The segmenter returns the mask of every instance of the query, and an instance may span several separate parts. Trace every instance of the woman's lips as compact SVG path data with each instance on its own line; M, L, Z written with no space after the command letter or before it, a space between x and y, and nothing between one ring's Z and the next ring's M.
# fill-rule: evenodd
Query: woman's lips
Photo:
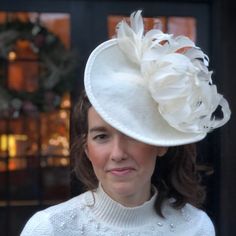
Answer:
M124 176L129 174L135 170L135 169L131 167L127 167L125 168L118 168L110 169L109 172L114 175L117 176Z

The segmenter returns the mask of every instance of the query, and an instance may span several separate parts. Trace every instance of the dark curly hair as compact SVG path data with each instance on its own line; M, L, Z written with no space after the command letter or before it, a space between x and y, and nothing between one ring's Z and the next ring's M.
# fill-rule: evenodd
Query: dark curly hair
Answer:
M152 184L155 185L158 190L158 195L155 205L156 213L163 217L161 209L162 204L167 198L175 198L173 205L176 208L182 208L186 203L189 203L200 208L205 199L205 190L200 184L200 179L198 169L196 162L196 144L189 144L187 145L169 147L167 153L162 157L157 158L155 169L152 178ZM82 183L84 186L84 191L97 189L98 184L98 180L95 174L91 163L86 156L84 150L88 129L88 110L91 106L91 105L84 91L78 102L74 108L72 118L72 129L74 129L74 141L71 148L71 152L73 159L74 171L77 177Z

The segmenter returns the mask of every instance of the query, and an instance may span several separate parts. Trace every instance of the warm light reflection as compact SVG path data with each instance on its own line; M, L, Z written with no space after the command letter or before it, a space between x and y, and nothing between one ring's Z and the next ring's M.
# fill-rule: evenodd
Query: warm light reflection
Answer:
M69 150L64 148L62 151L62 153L64 156L68 156L69 154Z
M61 158L60 160L60 164L63 166L65 166L69 165L69 159L67 158Z
M5 152L7 149L8 148L8 144L7 135L1 135L0 138L0 147L1 151Z
M67 119L68 117L68 115L66 111L60 111L60 118L63 119Z
M69 93L65 93L63 96L61 104L61 108L66 109L66 108L70 108L71 106L70 98L70 94Z
M57 166L64 166L64 167L69 165L70 161L68 157L59 158L53 157L48 158L45 162L41 162L41 166L43 167L50 166L56 167Z
M11 50L8 54L8 58L11 62L12 61L16 60L16 56L17 58L16 52L12 51Z
M51 138L49 141L49 143L50 145L59 146L61 145L63 148L68 149L69 147L69 143L66 137L60 136L56 136L58 137Z
M10 135L2 134L4 135L0 135L0 153L3 152L8 152L9 157L14 157L18 155L18 147L17 143L20 141L27 141L27 139L28 139L26 135L20 135L8 134Z

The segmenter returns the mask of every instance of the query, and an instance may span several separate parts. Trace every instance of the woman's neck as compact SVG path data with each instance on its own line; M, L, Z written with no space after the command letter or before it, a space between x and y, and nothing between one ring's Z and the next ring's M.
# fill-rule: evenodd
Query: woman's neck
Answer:
M103 189L100 184L98 188L90 194L86 195L86 201L90 206L92 201L91 210L95 216L101 220L101 222L106 222L108 225L117 227L128 228L133 228L138 226L147 224L157 216L155 209L155 203L157 195L157 191L154 186L152 189L153 191L153 196L149 200L138 206L134 207L126 207L115 200L108 195Z
M103 188L103 185L102 187L105 193L109 196L115 201L126 207L136 207L141 205L150 199L152 195L151 192L151 186L152 185L148 186L140 192L128 195L126 194L121 194L115 193Z

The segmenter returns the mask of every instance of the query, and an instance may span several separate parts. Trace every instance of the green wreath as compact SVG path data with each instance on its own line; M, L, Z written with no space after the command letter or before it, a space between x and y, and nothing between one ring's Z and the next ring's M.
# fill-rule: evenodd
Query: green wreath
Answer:
M40 66L42 73L40 73L38 80L38 90L31 92L15 91L4 86L4 81L8 80L2 74L0 77L0 116L15 116L20 114L34 111L37 112L45 112L57 108L60 104L60 102L64 93L71 90L72 80L74 76L75 61L75 57L73 53L65 47L58 37L41 25L37 23L16 21L12 21L4 24L0 24L0 57L1 63L8 60L9 52L13 51L17 41L20 40L28 40L33 50L38 56Z

